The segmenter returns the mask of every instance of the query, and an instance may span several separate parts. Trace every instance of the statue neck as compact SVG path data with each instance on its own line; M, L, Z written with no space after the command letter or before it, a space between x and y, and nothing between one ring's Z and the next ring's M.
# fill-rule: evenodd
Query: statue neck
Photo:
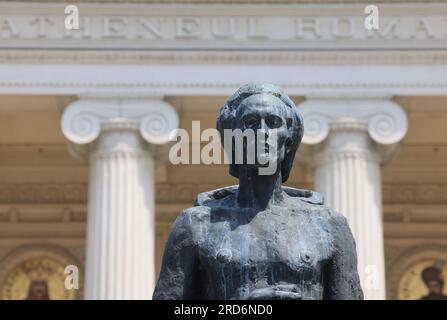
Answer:
M239 173L239 186L237 196L237 202L239 207L244 207L255 208L263 210L272 205L279 205L283 200L282 181L281 170L279 166L276 172L272 175L259 175L257 168L248 167L244 166L240 166Z

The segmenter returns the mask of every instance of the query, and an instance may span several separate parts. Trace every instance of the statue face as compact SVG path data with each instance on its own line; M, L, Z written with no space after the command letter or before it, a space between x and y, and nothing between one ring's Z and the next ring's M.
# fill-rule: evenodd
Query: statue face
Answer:
M237 109L235 123L237 128L243 131L250 129L254 131L254 139L247 138L244 142L244 155L247 152L247 144L254 144L253 148L248 150L256 150L255 164L246 164L257 167L264 167L268 166L267 161L271 161L273 156L276 163L281 163L284 159L289 141L288 125L291 121L288 108L279 98L269 94L255 94L243 100ZM265 142L263 138L258 142L260 135L265 136Z

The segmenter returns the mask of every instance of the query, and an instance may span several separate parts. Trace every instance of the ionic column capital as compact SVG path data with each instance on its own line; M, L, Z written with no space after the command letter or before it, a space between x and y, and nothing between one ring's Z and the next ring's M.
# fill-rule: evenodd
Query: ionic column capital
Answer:
M157 145L167 143L177 128L179 123L178 116L175 110L171 105L164 101L162 96L106 95L87 95L85 96L80 96L79 99L68 106L63 113L61 122L63 135L68 139L71 144L71 149L77 157L84 157L86 151L85 147L94 142L103 133L111 131L129 130L134 131L140 135L147 143Z
M359 98L312 98L301 103L299 109L303 116L305 129L304 132L303 143L312 145L321 143L325 140L331 131L352 131L362 130L368 132L370 138L378 144L385 145L390 145L398 143L406 134L408 125L405 111L396 103L387 98Z

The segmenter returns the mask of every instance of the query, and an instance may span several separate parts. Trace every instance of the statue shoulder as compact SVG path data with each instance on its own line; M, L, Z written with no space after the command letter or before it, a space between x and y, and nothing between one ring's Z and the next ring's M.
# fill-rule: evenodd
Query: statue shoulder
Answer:
M321 208L323 208L324 202L324 198L322 194L313 190L303 189L294 188L286 186L281 187L285 193L291 197L296 199L300 201L311 205L315 205Z
M212 207L223 206L232 200L237 192L238 188L238 185L233 185L231 186L224 187L217 189L208 191L200 193L197 197L195 202L195 206L208 208Z
M210 221L205 217L210 217L206 210L202 207L192 207L182 211L177 217L174 222L168 239L168 242L174 245L180 244L184 245L193 244L195 243L195 235L197 231L197 226L203 226L203 221Z
M238 190L238 185L233 185L201 193L198 195L195 204L196 206L213 207L231 205ZM284 192L288 195L293 198L311 205L315 205L322 206L324 202L323 196L319 193L315 191L304 189L300 189L283 186L282 188Z
M177 217L174 223L173 228L190 228L202 220L206 217L209 216L209 212L210 212L208 208L204 206L195 206L183 210Z
M345 249L349 248L355 252L355 240L352 233L351 229L345 216L335 210L329 209L330 215L330 222L332 229L333 234L335 239L337 239L338 245L345 247Z
M330 221L333 226L337 228L349 228L349 226L346 217L342 214L332 209L328 209L329 217L330 217Z

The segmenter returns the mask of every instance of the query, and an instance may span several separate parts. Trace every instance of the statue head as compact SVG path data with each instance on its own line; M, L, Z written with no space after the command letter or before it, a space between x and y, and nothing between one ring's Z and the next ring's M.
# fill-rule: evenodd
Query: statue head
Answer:
M278 87L274 85L265 83L250 83L242 86L235 92L221 108L219 116L217 120L217 128L220 133L222 145L225 145L225 137L224 130L228 129L232 130L239 129L242 131L249 129L256 131L263 130L267 137L274 129L276 140L276 160L280 167L283 183L288 179L292 166L296 151L302 139L304 130L303 119L292 100ZM248 165L247 163L241 164L235 164L233 160L230 165L230 174L239 179L239 169L241 165ZM234 159L235 148L232 148L232 159ZM256 162L253 166L260 166ZM244 142L244 153L246 146ZM257 149L257 153L261 152Z

